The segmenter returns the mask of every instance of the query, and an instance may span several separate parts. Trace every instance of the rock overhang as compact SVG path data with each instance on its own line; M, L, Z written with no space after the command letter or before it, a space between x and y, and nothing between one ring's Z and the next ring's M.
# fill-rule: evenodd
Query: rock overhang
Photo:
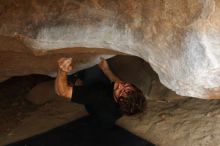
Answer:
M143 0L137 1L132 0L118 1L92 0L84 1L58 1L22 0L18 1L7 1L1 2L0 13L1 22L0 27L1 45L0 49L1 53L1 62L5 62L10 55L10 60L7 65L1 65L1 74L2 78L17 75L32 73L37 73L55 75L55 65L50 65L55 63L56 57L69 54L67 53L48 53L63 48L71 50L75 49L72 55L79 58L84 58L77 63L81 64L76 70L87 67L96 63L101 54L108 58L114 55L123 53L137 56L150 63L153 68L158 74L161 82L169 88L181 95L202 98L219 98L220 94L220 38L220 21L217 19L220 14L220 3L216 0L185 0L147 1ZM16 71L14 62L22 64L16 68L21 71ZM24 61L30 59L29 65L25 65ZM36 68L35 63L40 65ZM41 66L45 63L45 67ZM19 59L23 56L23 59Z

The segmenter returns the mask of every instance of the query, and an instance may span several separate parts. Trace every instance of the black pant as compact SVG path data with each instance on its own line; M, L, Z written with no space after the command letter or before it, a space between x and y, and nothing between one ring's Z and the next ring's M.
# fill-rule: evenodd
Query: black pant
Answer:
M154 146L154 145L147 141L134 135L126 130L123 129L115 125L111 130L105 131L101 130L97 127L94 127L92 123L91 125L91 120L92 120L90 116L87 116L82 118L62 126L52 130L48 132L16 143L8 145L9 146Z

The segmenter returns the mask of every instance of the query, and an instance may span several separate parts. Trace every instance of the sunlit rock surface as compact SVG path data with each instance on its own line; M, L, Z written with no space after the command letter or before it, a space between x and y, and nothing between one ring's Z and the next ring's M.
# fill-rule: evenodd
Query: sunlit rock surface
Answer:
M125 0L121 1L111 0L65 0L61 1L57 0L53 1L47 0L8 0L6 1L0 1L0 61L0 79L4 80L10 76L34 73L48 74L54 77L56 70L56 61L59 57L66 56L73 56L75 63L75 71L93 65L99 61L99 56L102 55L107 58L115 54L123 53L138 56L149 62L155 71L157 72L162 83L179 94L184 95L201 98L220 98L220 48L220 1L216 0Z

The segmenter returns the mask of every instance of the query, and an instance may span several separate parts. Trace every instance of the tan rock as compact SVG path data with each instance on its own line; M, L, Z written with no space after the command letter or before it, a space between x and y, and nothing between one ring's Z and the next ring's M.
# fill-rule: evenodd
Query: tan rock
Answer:
M207 99L208 98L219 98L220 76L220 53L219 48L220 41L219 37L220 31L220 2L217 0L155 0L125 0L121 1L111 0L112 1L102 0L72 1L66 0L61 1L39 0L21 0L17 1L0 1L0 51L1 55L0 60L0 78L33 73L40 73L55 76L56 68L56 61L60 56L74 57L75 65L75 71L91 66L98 62L100 56L107 58L113 55L123 53L137 56L148 62L158 74L161 82L167 87L182 95ZM64 52L60 51L61 48Z
M57 95L56 94L54 88L54 81L46 81L48 82L43 82L38 84L27 94L26 99L30 102L37 105L42 105L55 99L56 98L62 98Z

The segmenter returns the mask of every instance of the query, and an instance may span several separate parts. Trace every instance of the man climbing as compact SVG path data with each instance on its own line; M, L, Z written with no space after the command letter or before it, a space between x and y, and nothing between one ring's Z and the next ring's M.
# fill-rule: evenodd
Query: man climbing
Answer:
M58 95L69 99L73 102L84 104L86 109L91 115L95 119L95 123L99 126L105 127L109 127L113 126L116 120L120 118L124 114L129 115L133 115L142 112L144 109L146 100L141 90L131 83L125 82L119 79L111 70L106 60L102 59L99 64L71 75L67 75L72 69L71 62L72 64L72 58L62 58L58 60L58 73L55 82L55 90Z

